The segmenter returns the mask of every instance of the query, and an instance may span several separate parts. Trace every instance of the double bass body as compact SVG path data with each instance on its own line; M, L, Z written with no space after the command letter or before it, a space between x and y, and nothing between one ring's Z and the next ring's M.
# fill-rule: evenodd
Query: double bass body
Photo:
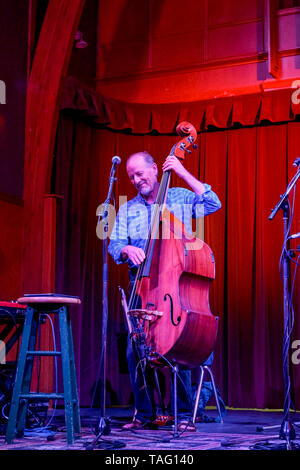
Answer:
M154 359L159 359L160 354L169 360L188 367L196 367L203 363L209 356L213 350L217 333L217 318L211 313L209 305L209 286L215 275L215 266L212 252L208 245L201 240L188 234L182 222L165 208L160 223L160 235L156 241L149 276L138 280L138 289L142 311L153 310L159 314L143 321L146 337L146 343L149 347Z

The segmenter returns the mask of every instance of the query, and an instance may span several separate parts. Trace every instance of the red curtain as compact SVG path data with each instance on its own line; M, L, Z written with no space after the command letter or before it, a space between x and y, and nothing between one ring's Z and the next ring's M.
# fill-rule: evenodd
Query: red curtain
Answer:
M192 122L197 131L204 131L212 127L223 128L228 128L238 123L244 126L255 125L268 121L274 123L294 120L300 113L300 104L295 102L292 96L296 89L290 88L266 91L244 95L227 96L222 98L192 102L157 104L144 104L121 102L104 96L84 87L72 77L67 77L61 102L61 109L77 111L82 115L92 117L97 124L106 125L113 129L121 130L130 129L135 133L145 134L155 130L162 134L175 132L176 125L180 122L185 120Z
M199 147L186 160L185 165L192 173L211 185L222 202L222 209L205 219L205 239L213 249L216 261L216 278L210 290L211 311L219 317L219 330L215 353L214 369L216 381L227 404L234 407L283 408L282 342L283 338L283 306L282 285L279 273L279 262L283 239L283 224L281 210L271 222L268 217L295 171L292 164L300 147L300 123L293 122L264 126L204 132L199 135ZM97 377L101 342L102 243L96 235L96 208L106 199L112 157L117 154L123 159L118 169L115 195L117 210L120 196L131 198L135 193L126 174L125 161L130 153L145 149L153 155L160 166L178 137L173 135L133 134L97 128L81 121L76 116L62 112L57 141L54 191L62 196L62 215L59 226L57 268L57 291L81 296L82 306L72 316L81 404L90 405L91 392ZM109 268L109 314L107 356L108 403L128 403L131 398L131 390L125 363L124 328L118 286L126 287L128 282L126 266L116 266L110 259ZM300 338L299 309L299 273L294 296L295 322L292 339ZM295 365L292 369L295 396L299 395L300 379L299 366ZM299 201L297 201L291 234L299 231ZM173 176L172 186L182 184ZM296 398L296 407L300 405Z

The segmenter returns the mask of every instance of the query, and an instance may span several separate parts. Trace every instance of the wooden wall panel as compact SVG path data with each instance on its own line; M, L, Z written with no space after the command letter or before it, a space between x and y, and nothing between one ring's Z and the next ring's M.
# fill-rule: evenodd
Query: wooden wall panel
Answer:
M136 40L129 42L122 42L118 43L113 46L101 46L99 49L102 59L98 67L98 76L107 78L108 77L118 77L130 74L140 73L148 69L148 41Z
M262 22L255 21L255 22L226 26L226 27L209 30L208 35L208 60L212 61L213 60L217 61L222 59L236 57L234 58L250 57L263 51L263 26Z
M268 0L191 0L186 6L179 0L146 0L142 2L119 0L100 0L99 5L98 30L97 89L100 93L125 101L152 102L156 103L199 100L228 94L256 92L260 91L262 85L272 86L270 82L268 47L266 21L266 7ZM300 55L299 47L300 29L299 20L300 8L280 10L276 16L275 21L279 28L279 46L282 53L278 55L281 66L276 75L277 86L290 86L284 81L291 77L298 78Z
M291 9L290 11L286 10L282 13L278 15L279 39L279 51L294 50L300 47L300 12L296 9Z
M221 0L208 0L208 16L207 20L209 27L216 25L220 25L230 23L253 20L254 19L261 19L263 15L264 7L264 0Z
M150 33L152 37L162 37L165 35L179 35L196 31L203 30L205 25L205 4L204 0L192 1L185 5L181 0L163 0L165 1L149 0L149 15Z
M142 38L147 38L148 34L148 1L132 0L116 0L102 1L100 0L98 8L98 17L100 21L98 34L100 44L104 45L128 41L140 40Z
M183 34L179 32L178 34L160 37L156 37L152 39L152 57L151 64L153 68L158 69L156 68L163 69L173 67L178 68L184 66L189 66L193 64L198 64L204 60L204 36L203 31L196 31Z

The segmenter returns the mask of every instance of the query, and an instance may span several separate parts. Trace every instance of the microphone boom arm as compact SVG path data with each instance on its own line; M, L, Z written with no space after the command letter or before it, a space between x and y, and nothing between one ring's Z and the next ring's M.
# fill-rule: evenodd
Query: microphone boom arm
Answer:
M269 217L269 220L272 220L278 211L281 207L284 201L287 197L292 189L295 185L300 176L300 167L299 165L296 173L288 185L286 192L281 196L280 200L272 211Z

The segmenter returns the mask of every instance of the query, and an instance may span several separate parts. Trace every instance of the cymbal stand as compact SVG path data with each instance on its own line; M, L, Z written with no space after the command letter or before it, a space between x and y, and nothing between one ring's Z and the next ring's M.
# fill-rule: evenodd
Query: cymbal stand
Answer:
M279 437L286 440L286 449L288 450L292 449L292 441L296 436L294 425L290 417L290 407L291 403L290 386L290 366L289 362L290 342L291 329L290 320L290 310L289 281L290 268L289 263L289 256L285 247L289 237L289 208L288 195L295 185L300 176L300 157L294 163L298 168L296 173L288 185L286 192L281 197L275 208L272 211L269 217L269 221L273 219L277 212L281 209L283 213L283 235L284 245L282 257L283 287L283 300L284 322L283 351L283 371L285 398L284 401L284 416L281 424ZM269 426L257 428L260 431L280 426Z

